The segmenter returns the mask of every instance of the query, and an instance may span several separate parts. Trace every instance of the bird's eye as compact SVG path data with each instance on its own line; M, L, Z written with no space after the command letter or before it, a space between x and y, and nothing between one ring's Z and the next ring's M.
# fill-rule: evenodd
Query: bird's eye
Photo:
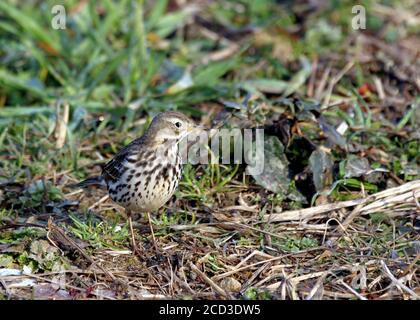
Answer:
M179 128L182 126L182 123L178 121L176 123L175 121L175 125L178 129Z

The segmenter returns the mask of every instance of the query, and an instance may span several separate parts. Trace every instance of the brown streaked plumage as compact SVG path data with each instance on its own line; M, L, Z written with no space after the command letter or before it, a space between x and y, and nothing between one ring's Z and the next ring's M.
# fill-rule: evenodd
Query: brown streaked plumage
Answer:
M87 179L73 186L86 187L95 184L106 185L110 198L117 203L125 208L129 219L133 250L138 251L134 238L131 216L131 212L147 213L150 222L149 213L158 209L168 201L175 191L181 178L182 168L181 158L178 153L178 142L195 128L194 122L180 112L169 111L158 114L142 137L136 139L117 153L103 168L101 176ZM154 241L153 229L151 229L153 238Z

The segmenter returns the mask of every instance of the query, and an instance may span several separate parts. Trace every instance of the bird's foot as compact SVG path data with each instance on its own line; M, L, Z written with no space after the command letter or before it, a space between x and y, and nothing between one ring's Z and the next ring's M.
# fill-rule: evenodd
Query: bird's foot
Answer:
M152 222L150 215L150 213L147 213L148 220L150 231L152 238L152 242L154 249L156 253L160 253L160 250L159 250L157 245Z

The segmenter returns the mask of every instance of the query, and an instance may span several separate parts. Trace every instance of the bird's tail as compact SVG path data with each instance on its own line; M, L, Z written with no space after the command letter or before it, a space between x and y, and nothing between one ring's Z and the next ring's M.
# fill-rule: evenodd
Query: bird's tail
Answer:
M93 186L100 187L106 187L106 184L104 178L101 176L93 176L95 177L90 177L78 183L74 184L67 185L68 187L73 188L85 188Z

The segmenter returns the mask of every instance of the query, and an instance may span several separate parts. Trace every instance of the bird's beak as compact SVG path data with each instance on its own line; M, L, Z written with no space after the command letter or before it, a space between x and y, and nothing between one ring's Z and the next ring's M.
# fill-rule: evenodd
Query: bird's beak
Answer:
M201 125L192 125L194 126L190 126L187 131L188 131L188 133L196 132L200 132L205 130L205 127Z

